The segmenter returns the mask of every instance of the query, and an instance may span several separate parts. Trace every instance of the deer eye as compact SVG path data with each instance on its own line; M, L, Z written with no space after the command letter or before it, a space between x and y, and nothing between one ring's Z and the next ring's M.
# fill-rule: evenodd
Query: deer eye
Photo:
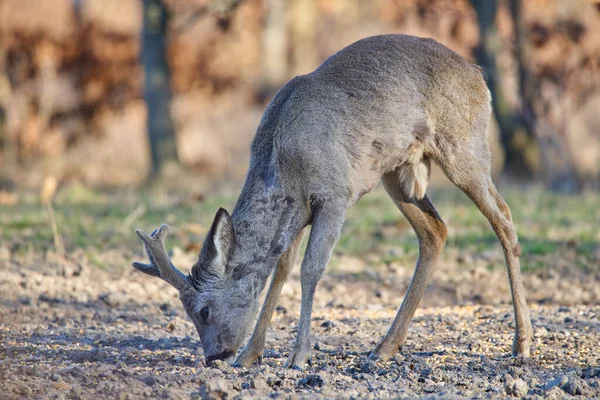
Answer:
M200 315L204 322L206 322L208 318L209 314L209 309L208 307L204 307L200 312Z

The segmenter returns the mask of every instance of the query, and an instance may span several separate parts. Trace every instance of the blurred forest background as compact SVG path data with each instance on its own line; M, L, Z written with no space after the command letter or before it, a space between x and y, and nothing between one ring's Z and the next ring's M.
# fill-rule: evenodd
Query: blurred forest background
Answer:
M97 187L139 185L150 176L171 176L183 173L199 185L242 181L246 171L250 142L266 105L277 89L295 75L310 72L331 54L362 37L384 33L401 33L432 37L474 62L482 65L495 102L491 137L496 171L514 179L538 182L553 190L568 193L599 186L600 167L600 0L587 0L133 0L0 0L0 187L38 188L45 176L52 175L62 184L76 182Z
M600 399L599 345L600 339L600 27L600 0L0 0L0 344L0 393L27 398L190 398L211 388L211 378L236 386L222 397L271 397L328 390L324 396L500 398L516 395L511 375L521 380L519 392L543 398L562 398L568 394ZM326 58L358 39L386 32L432 37L482 67L494 99L494 122L490 127L494 177L511 209L522 249L521 269L535 328L532 361L520 364L509 358L513 330L511 297L502 248L488 222L471 201L434 169L428 194L449 228L448 240L402 351L390 365L372 367L361 361L387 329L410 282L419 248L413 229L380 186L349 209L343 231L319 287L313 314L314 364L309 371L324 375L324 388L299 387L303 373L280 368L296 334L301 293L299 267L291 273L275 313L262 367L253 370L201 368L197 331L167 283L134 270L130 262L146 257L134 228L150 231L164 222L172 226L167 245L173 263L185 272L194 263L219 206L232 210L248 167L249 146L265 108L275 92L293 76L310 72Z

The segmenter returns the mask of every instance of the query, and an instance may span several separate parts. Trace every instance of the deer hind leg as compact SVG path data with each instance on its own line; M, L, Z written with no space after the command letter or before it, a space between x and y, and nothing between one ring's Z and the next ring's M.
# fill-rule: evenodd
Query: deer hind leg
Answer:
M248 343L236 359L234 363L235 367L250 367L255 361L261 357L264 349L267 331L284 284L289 274L293 267L303 236L303 232L302 231L292 243L289 248L280 258L277 266L273 273L273 277L270 284L266 297L253 333Z
M530 347L532 339L532 327L520 270L520 261L521 249L512 220L510 209L497 190L490 177L490 158L485 131L475 132L473 146L463 146L454 150L451 158L448 154L437 162L449 179L463 191L475 204L490 223L503 248L508 274L515 315L516 327L512 351L513 355L528 357L530 353ZM479 149L476 154L473 149Z
M486 217L490 223L503 248L508 274L515 316L515 322L516 326L512 349L512 355L529 357L533 333L530 314L522 281L520 265L521 247L514 226L509 208L498 192L490 178L488 178L487 191L475 185L464 190Z
M406 189L396 173L385 174L382 180L383 186L414 229L419 241L419 253L414 274L401 306L393 322L386 335L371 353L370 358L375 359L386 360L398 351L405 341L410 323L417 307L423 295L434 268L436 262L444 247L447 234L446 226L426 195L419 199L407 196Z

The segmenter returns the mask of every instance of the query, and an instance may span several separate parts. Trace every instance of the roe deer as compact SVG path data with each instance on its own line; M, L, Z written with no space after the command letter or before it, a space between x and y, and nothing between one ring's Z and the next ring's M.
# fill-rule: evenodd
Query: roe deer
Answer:
M512 351L514 355L529 356L532 328L520 272L520 248L509 209L490 179L490 153L487 135L491 99L480 69L434 40L402 35L383 35L363 39L343 49L328 59L312 73L294 78L277 93L264 113L251 147L251 158L246 181L231 217L223 208L218 211L199 256L189 275L185 275L173 266L163 245L168 226L163 225L150 235L136 231L145 244L150 264L133 263L142 272L164 279L178 290L181 301L199 333L207 362L218 359L231 361L239 349L258 308L258 300L271 272L273 277L253 334L233 364L248 367L262 355L267 330L283 285L291 269L306 226L312 224L305 256L301 265L301 311L296 340L286 365L301 369L308 360L311 313L316 286L327 264L342 227L346 210L380 181L394 202L415 230L419 243L419 254L414 275L401 306L388 332L372 352L370 358L386 360L399 350L406 338L409 325L446 241L446 226L425 194L432 160L438 164L450 180L470 198L490 222L503 248L514 306L516 329Z

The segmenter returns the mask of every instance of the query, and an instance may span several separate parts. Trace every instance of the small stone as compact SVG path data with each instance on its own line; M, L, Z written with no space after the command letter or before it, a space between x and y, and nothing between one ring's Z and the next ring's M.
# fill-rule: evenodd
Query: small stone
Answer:
M325 328L326 333L327 332L331 331L334 326L335 328L335 324L331 321L327 320L328 321L324 321L321 325L321 327Z
M130 376L132 375L132 371L130 367L122 361L117 362L117 366L120 372L125 376Z
M228 363L222 360L215 360L210 363L212 368L220 370L224 372L232 372L235 370Z
M568 381L568 377L565 375L561 375L543 384L541 387L544 390L549 390L557 386L561 386L566 384Z
M587 383L582 379L575 375L568 376L568 380L565 384L561 385L561 389L568 394L575 396L576 395L584 395L587 391Z
M51 380L56 382L61 380L61 376L59 374L55 373L53 374L52 374L50 378L51 378Z
M378 369L377 363L372 360L367 359L362 362L360 366L360 371L363 373L371 374L372 373L376 370Z
M18 297L18 301L21 305L25 305L27 306L31 304L31 299L27 296L20 296Z
M277 313L284 314L288 313L287 312L287 308L283 306L279 305L276 308Z
M44 293L43 293L38 296L38 301L40 302L47 303L51 305L59 304L64 302L64 300L56 297L52 297Z
M264 378L258 377L254 377L256 378L253 378L251 383L253 388L263 391L270 391L270 388L267 382Z
M17 388L16 392L21 395L25 396L29 396L31 395L33 391L30 387L23 385L22 385Z
M188 394L180 390L176 389L168 389L163 392L163 396L162 397L168 400L187 400L189 399Z
M426 368L421 371L420 377L425 378L429 378L433 372L431 368Z
M83 268L81 264L75 263L62 263L59 267L57 272L60 275L67 278L74 276L80 276L83 270Z
M600 368L589 367L585 367L582 371L581 377L587 379L596 378L600 378Z
M105 350L101 349L98 349L91 352L90 361L103 361L107 358L108 354L109 353Z
M273 386L281 385L282 382L280 378L273 374L270 374L266 376L266 381L268 385L272 387Z
M505 389L507 394L511 396L518 397L522 397L526 395L528 391L528 386L526 382L519 378L512 380L508 379L505 385Z
M208 381L203 385L199 388L200 395L202 399L218 399L233 398L235 394L230 387L228 382L222 378L216 378Z
M83 374L83 370L75 366L71 366L73 367L66 367L58 370L56 373L62 376L63 375L71 375L77 377L82 376Z
M298 381L297 386L302 387L310 386L311 387L320 387L324 385L325 383L323 378L318 374L310 374L302 378Z
M534 333L534 337L539 338L543 338L547 336L548 336L548 332L546 328L544 327L539 327L535 329Z
M109 292L110 293L103 293L98 296L98 300L102 301L104 303L108 306L111 307L117 307L120 303L117 298L114 294Z
M145 377L142 380L146 385L151 386L155 385L157 381L153 376L150 375Z
M560 388L555 386L546 392L544 394L544 398L548 400L559 400L565 398L564 393Z
M36 366L24 366L23 369L24 374L31 376L40 376L40 374Z

